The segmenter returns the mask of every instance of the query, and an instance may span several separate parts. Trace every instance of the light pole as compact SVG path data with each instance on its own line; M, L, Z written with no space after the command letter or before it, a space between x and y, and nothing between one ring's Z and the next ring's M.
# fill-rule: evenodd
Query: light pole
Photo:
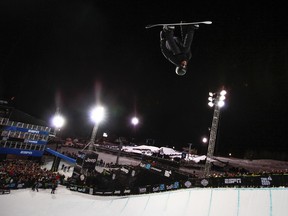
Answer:
M189 163L191 150L192 143L187 143L189 144L188 155L188 159L187 157Z
M56 138L57 131L58 131L64 126L65 122L65 121L64 117L57 112L55 116L53 117L52 122L52 123L55 128L54 134Z
M119 160L121 152L122 147L123 145L121 137L119 137L119 141L120 141L118 149L118 151L115 164L118 165L119 164Z
M52 125L53 125L55 129L54 128L54 133L56 142L56 146L55 151L59 150L58 149L58 141L56 139L57 131L58 131L62 128L65 123L65 120L63 116L62 115L61 116L59 111L57 108L57 111L55 115L52 119ZM60 158L59 158L56 156L55 155L52 165L51 170L54 171L58 171L58 169L60 162Z
M98 106L93 109L92 109L90 117L91 117L91 119L94 123L94 125L91 136L90 141L88 144L89 148L88 146L88 150L92 151L94 146L95 138L96 138L97 132L100 123L104 118L105 114L105 110L102 106ZM86 145L83 150L87 147L87 145Z
M117 155L116 160L116 165L120 164L119 163L119 159L121 154L122 147L123 145L121 137L119 137L119 141L120 141ZM136 117L132 117L131 122L131 123L134 127L134 131L137 124L138 126L139 121L140 120Z
M61 131L59 130L64 126L65 122L65 119L64 118L60 113L58 108L57 111L53 118L52 119L52 124L54 128L54 135L56 140L57 131ZM56 152L58 148L58 143L56 141Z
M204 151L206 154L205 150L206 152L206 146L207 148L206 144L207 146L208 138L205 136L203 136L201 140L201 144L199 153L202 154L204 154Z
M139 123L139 121L138 117L134 116L133 118L132 116L131 123L133 126L132 138L132 143L134 138L135 141L135 137L133 137L134 136L136 136L136 127Z
M209 176L211 168L211 160L214 154L215 144L217 133L218 125L220 118L220 108L224 106L225 103L224 102L226 93L228 93L224 90L222 90L222 91L214 93L209 92L209 99L208 97L209 103L207 104L211 107L215 106L214 107L214 111L213 115L212 124L210 132L209 141L206 159L205 167L204 172L204 176L207 177Z

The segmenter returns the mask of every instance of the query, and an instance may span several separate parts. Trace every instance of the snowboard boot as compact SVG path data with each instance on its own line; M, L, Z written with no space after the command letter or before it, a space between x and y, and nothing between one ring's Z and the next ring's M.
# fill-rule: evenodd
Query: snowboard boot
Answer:
M193 26L195 30L198 29L199 29L199 25L197 24L195 25L193 25Z

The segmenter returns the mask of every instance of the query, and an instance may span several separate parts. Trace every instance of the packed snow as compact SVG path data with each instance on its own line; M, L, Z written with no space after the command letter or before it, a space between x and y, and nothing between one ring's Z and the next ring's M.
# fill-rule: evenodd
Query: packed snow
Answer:
M288 211L288 188L282 188L249 189L239 188L222 188L216 189L208 188L202 189L196 188L141 195L134 195L122 197L117 197L107 196L107 197L85 194L68 190L63 186L58 186L54 195L50 193L51 189L41 189L37 192L30 189L13 190L10 194L0 195L0 211L2 216L77 216L82 215L113 216L117 215L128 216L173 216L177 215L186 216L220 216L286 216Z

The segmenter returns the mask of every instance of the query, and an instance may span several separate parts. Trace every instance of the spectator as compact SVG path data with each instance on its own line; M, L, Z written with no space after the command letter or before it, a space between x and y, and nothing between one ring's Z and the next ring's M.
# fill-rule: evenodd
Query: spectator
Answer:
M52 182L52 185L51 194L55 194L55 191L57 187L57 183L56 180Z
M36 179L32 187L32 190L35 191L35 189L38 193L39 183L37 179Z

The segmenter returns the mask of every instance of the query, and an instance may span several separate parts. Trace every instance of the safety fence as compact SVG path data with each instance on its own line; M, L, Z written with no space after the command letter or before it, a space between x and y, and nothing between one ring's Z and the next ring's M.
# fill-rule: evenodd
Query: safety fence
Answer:
M3 193L3 194L6 193L10 193L10 190L16 189L20 189L31 188L32 186L32 184L26 183L16 183L12 182L14 183L5 184L1 184L0 190L0 194ZM52 182L47 182L43 183L39 183L38 185L38 188L45 189L51 189L52 187Z
M162 184L150 185L135 187L117 188L101 189L101 190L96 187L90 187L82 185L68 184L67 187L72 191L77 191L83 193L94 195L119 196L123 196L133 194L144 194L160 192L182 189L187 188L208 188L206 187L215 188L232 187L247 188L284 187L288 187L288 175L287 174L283 175L275 175L253 176L248 176L226 177L202 178L192 178L185 181L175 181L167 184Z

